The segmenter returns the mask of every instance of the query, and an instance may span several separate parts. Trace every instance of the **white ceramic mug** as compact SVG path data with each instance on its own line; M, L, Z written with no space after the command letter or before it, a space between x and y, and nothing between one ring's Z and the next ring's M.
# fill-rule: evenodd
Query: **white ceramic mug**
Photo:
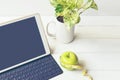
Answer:
M69 42L73 41L74 37L74 27L73 27L70 29L67 28L64 23L63 23L56 21L57 22L51 21L53 22L50 22L47 24L46 31L48 35L49 36L54 38L59 41L63 43L71 43ZM55 33L55 34L49 32L50 27L53 28L54 27L55 31L54 29ZM50 26L50 24L54 24L54 26Z

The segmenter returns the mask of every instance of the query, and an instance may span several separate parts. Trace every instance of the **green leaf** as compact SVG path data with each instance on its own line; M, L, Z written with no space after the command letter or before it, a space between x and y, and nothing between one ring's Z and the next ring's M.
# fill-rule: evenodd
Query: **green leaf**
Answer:
M58 4L55 10L57 14L58 13L59 13L63 11L63 6L60 4Z
M69 9L67 8L63 8L63 11L61 12L57 12L55 13L57 17L60 16L65 16L69 11Z
M83 4L83 0L66 0L66 6L70 7L68 8L71 9L80 9Z
M50 0L50 4L55 7L57 6L58 2L57 0Z
M91 7L91 6L93 2L93 0L89 0L83 5L83 9L85 9L85 10Z
M74 10L75 11L70 11L66 14L64 16L64 23L70 28L76 26L74 25L80 22L80 17L78 12Z
M76 0L76 8L80 9L83 4L84 1L82 0Z
M91 6L91 8L96 9L94 10L98 10L98 7L96 3L94 1Z

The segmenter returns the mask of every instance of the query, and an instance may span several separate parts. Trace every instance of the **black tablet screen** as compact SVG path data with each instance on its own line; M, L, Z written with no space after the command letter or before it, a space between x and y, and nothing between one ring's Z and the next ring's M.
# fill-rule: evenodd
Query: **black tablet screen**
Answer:
M27 60L34 58L43 54L45 54L45 50L42 42L41 36L39 32L35 17L30 17L32 18L29 18L22 20L12 23L2 26L0 26L0 70L3 70L4 69L20 63Z

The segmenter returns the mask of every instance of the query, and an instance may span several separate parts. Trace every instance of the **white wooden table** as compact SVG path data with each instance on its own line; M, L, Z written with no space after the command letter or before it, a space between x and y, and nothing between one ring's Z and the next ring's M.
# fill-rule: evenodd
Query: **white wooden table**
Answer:
M53 51L53 56L59 64L59 58L62 53L66 51L74 51L77 55L79 59L79 61L82 61L86 66L88 70L89 68L89 73L93 76L94 80L119 80L120 78L120 17L118 16L83 16L81 20L81 23L76 26L76 37L74 41L72 43L68 44L63 44L49 37L48 38L49 43ZM82 76L80 71L68 71L65 69L61 67L63 69L64 73L50 80L88 80L88 79ZM49 21L53 21L56 19L53 17L42 17L44 27L46 27L46 25ZM51 28L51 32L53 31Z
M87 69L89 69L89 73L93 76L94 80L119 80L120 78L120 25L119 20L120 22L120 16L83 16L81 21L80 24L77 25L75 33L76 31L76 36L75 40L71 43L67 44L63 44L47 36L50 46L52 50L52 54L55 59L60 66L59 59L59 56L65 51L74 51L77 55L79 59L79 61L81 61L85 64ZM63 69L64 73L56 77L51 79L52 80L86 80L88 79L82 76L80 71L69 71L59 66ZM42 19L44 27L46 27L47 23L50 21L55 20L55 18L51 16L42 16ZM18 18L13 16L11 17L0 17L0 21L3 22L16 18ZM51 31L55 31L53 30L51 29Z

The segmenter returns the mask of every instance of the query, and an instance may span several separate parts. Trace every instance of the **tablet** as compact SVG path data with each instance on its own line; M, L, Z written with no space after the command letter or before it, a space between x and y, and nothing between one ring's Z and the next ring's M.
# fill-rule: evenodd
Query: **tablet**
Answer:
M0 26L0 73L1 73L14 68L27 63L42 57L47 55L51 53L50 52L48 44L45 36L44 29L42 24L41 19L39 14L34 14L25 17L19 18L11 21L5 22L7 23L2 23Z

